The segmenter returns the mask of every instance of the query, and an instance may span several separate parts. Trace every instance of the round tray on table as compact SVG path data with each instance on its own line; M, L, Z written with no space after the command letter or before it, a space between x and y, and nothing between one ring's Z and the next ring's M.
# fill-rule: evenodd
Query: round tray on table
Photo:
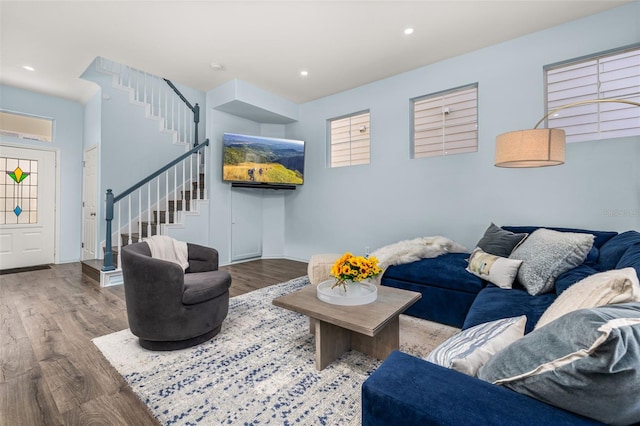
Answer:
M377 287L373 284L367 281L357 282L346 282L347 291L341 286L332 287L336 281L333 279L318 283L317 290L317 296L320 300L330 304L346 306L354 306L368 304L374 302L377 298Z

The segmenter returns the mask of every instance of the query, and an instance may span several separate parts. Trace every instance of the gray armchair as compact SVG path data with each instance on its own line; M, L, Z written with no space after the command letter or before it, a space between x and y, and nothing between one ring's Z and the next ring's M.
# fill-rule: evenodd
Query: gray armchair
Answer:
M128 320L131 332L138 337L141 347L152 350L173 350L189 347L209 340L219 332L228 312L231 277L227 272L218 270L218 253L215 249L187 243L189 266L184 273L180 265L151 257L150 249L146 242L139 242L122 247L122 267Z

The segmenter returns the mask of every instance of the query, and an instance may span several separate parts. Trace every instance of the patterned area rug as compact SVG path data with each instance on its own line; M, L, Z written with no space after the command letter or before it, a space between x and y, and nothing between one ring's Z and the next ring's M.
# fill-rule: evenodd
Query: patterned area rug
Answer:
M315 348L313 336L308 333L308 320L305 316L271 305L272 299L310 285L306 276L230 299L229 313L221 331L214 339L196 347L170 352L153 352L142 349L128 329L94 339L94 343L161 423L167 425L223 424L272 425L304 424L309 425L360 425L360 385L382 362L355 351L348 352L321 372L315 369ZM458 329L402 315L400 320L401 336L401 350L423 357L440 343L455 333Z

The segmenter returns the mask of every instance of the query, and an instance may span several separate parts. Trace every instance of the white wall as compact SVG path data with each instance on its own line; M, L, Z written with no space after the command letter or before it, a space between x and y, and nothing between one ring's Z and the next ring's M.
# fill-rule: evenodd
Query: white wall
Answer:
M306 140L305 185L286 199L285 236L286 257L307 260L313 253L351 250L362 254L365 246L378 247L398 240L428 235L444 235L472 248L492 220L497 224L562 226L621 231L640 228L640 137L568 144L565 166L533 169L501 169L493 166L495 136L506 131L531 128L544 113L543 65L640 42L640 1L613 10L425 67L299 106L299 122L287 126L287 136ZM474 82L479 82L479 152L435 158L410 159L410 99ZM371 164L331 169L327 167L326 119L366 109L371 111Z
M60 190L56 197L59 201L59 208L57 215L58 226L56 232L56 262L61 263L79 261L80 257L81 228L82 176L83 134L83 108L81 104L69 100L36 93L6 85L0 85L0 108L6 110L51 118L54 120L54 138L52 143L38 142L3 136L0 142L16 145L20 145L40 149L52 149L57 151L59 186Z

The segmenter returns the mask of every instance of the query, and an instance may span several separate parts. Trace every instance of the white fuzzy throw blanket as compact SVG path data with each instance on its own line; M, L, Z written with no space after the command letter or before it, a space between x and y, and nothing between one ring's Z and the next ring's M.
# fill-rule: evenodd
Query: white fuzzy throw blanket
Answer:
M425 258L433 258L448 252L457 253L464 253L468 252L465 247L443 236L432 236L430 237L422 237L409 240L400 241L380 248L371 253L370 256L374 256L378 259L380 268L384 270L389 266L410 263Z
M155 258L179 264L184 271L189 267L188 258L188 250L186 242L179 241L165 235L156 235L143 239L149 246L152 258Z

